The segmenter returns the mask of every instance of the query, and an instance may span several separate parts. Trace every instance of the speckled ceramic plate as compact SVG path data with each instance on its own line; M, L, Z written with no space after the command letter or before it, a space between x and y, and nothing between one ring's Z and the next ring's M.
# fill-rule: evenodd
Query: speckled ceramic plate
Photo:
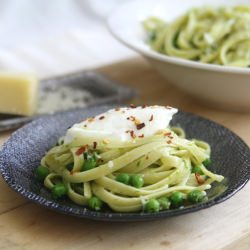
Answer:
M211 145L212 151L212 159L213 163L210 169L214 172L225 176L225 182L214 185L208 193L208 201L203 203L186 207L182 209L168 210L153 214L141 213L115 213L111 211L99 212L91 211L84 207L73 204L71 201L67 200L59 202L51 199L50 194L41 184L36 182L33 175L34 168L39 165L40 160L47 150L52 147L60 136L64 135L67 128L73 124L87 117L98 114L111 108L111 106L104 106L102 107L94 107L68 112L64 112L38 119L16 131L4 145L0 155L0 170L4 178L10 187L25 197L43 206L65 214L77 216L90 219L110 221L139 221L163 218L187 213L210 207L223 201L229 198L242 188L248 182L250 175L250 149L238 136L226 128L211 121L188 113L180 112L175 116L171 124L180 126L185 130L188 138L197 138L206 141Z

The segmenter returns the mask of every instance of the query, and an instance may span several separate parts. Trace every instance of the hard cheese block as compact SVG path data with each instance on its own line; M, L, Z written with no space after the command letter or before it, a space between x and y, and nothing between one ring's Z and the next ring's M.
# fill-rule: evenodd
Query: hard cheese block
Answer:
M0 113L16 114L21 115L31 115L35 113L37 107L38 89L38 80L35 75L29 74L9 73L5 72L0 72Z

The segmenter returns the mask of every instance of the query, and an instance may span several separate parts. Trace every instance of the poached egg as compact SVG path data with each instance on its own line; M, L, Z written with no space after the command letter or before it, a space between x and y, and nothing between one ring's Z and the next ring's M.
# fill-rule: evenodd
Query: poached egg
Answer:
M104 113L98 115L94 117L91 117L83 121L72 126L67 132L64 138L64 143L69 143L73 141L79 134L83 137L89 138L104 139L112 139L117 140L123 142L128 141L132 139L139 138L143 138L154 135L158 131L167 128L174 114L176 114L178 110L174 108L167 106L140 106L136 107L132 106L131 107L127 107L112 109Z

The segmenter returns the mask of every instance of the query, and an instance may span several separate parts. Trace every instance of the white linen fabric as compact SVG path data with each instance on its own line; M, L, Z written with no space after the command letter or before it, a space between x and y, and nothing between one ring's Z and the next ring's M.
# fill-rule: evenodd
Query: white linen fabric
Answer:
M113 38L105 26L105 19L112 9L125 1L123 0L32 0L0 0L0 69L23 71L29 71L37 73L39 77L46 77L98 66L127 58L134 55L134 53L122 45Z

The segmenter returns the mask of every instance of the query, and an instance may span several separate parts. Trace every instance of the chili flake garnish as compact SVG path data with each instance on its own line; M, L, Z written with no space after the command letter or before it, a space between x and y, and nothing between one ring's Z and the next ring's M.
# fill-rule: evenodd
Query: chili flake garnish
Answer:
M195 177L196 179L198 184L201 185L206 181L201 177L199 173L195 173Z
M99 120L101 120L105 118L105 116L101 116L100 118L99 116Z
M171 132L166 132L168 133L164 133L164 136L169 136L167 137L171 136Z
M136 125L137 130L139 130L143 128L144 126L145 128L145 123L141 123Z
M168 139L167 144L171 144L172 142L173 141L169 140Z
M149 121L153 121L153 117L154 119L153 115L154 114L152 114L149 120Z
M133 130L130 131L130 135L132 138L136 138L136 135L135 135Z
M136 108L137 107L133 104L130 104L131 109L132 108Z
M81 147L74 153L78 156L82 154L86 151L86 146L82 146L84 147Z
M129 119L127 120L135 121L137 119L133 116L131 116L127 118Z
M141 138L144 138L144 134L142 134L137 137Z
M97 142L93 142L93 147L95 150L97 146Z
M142 108L146 108L146 105L144 104L143 103Z

